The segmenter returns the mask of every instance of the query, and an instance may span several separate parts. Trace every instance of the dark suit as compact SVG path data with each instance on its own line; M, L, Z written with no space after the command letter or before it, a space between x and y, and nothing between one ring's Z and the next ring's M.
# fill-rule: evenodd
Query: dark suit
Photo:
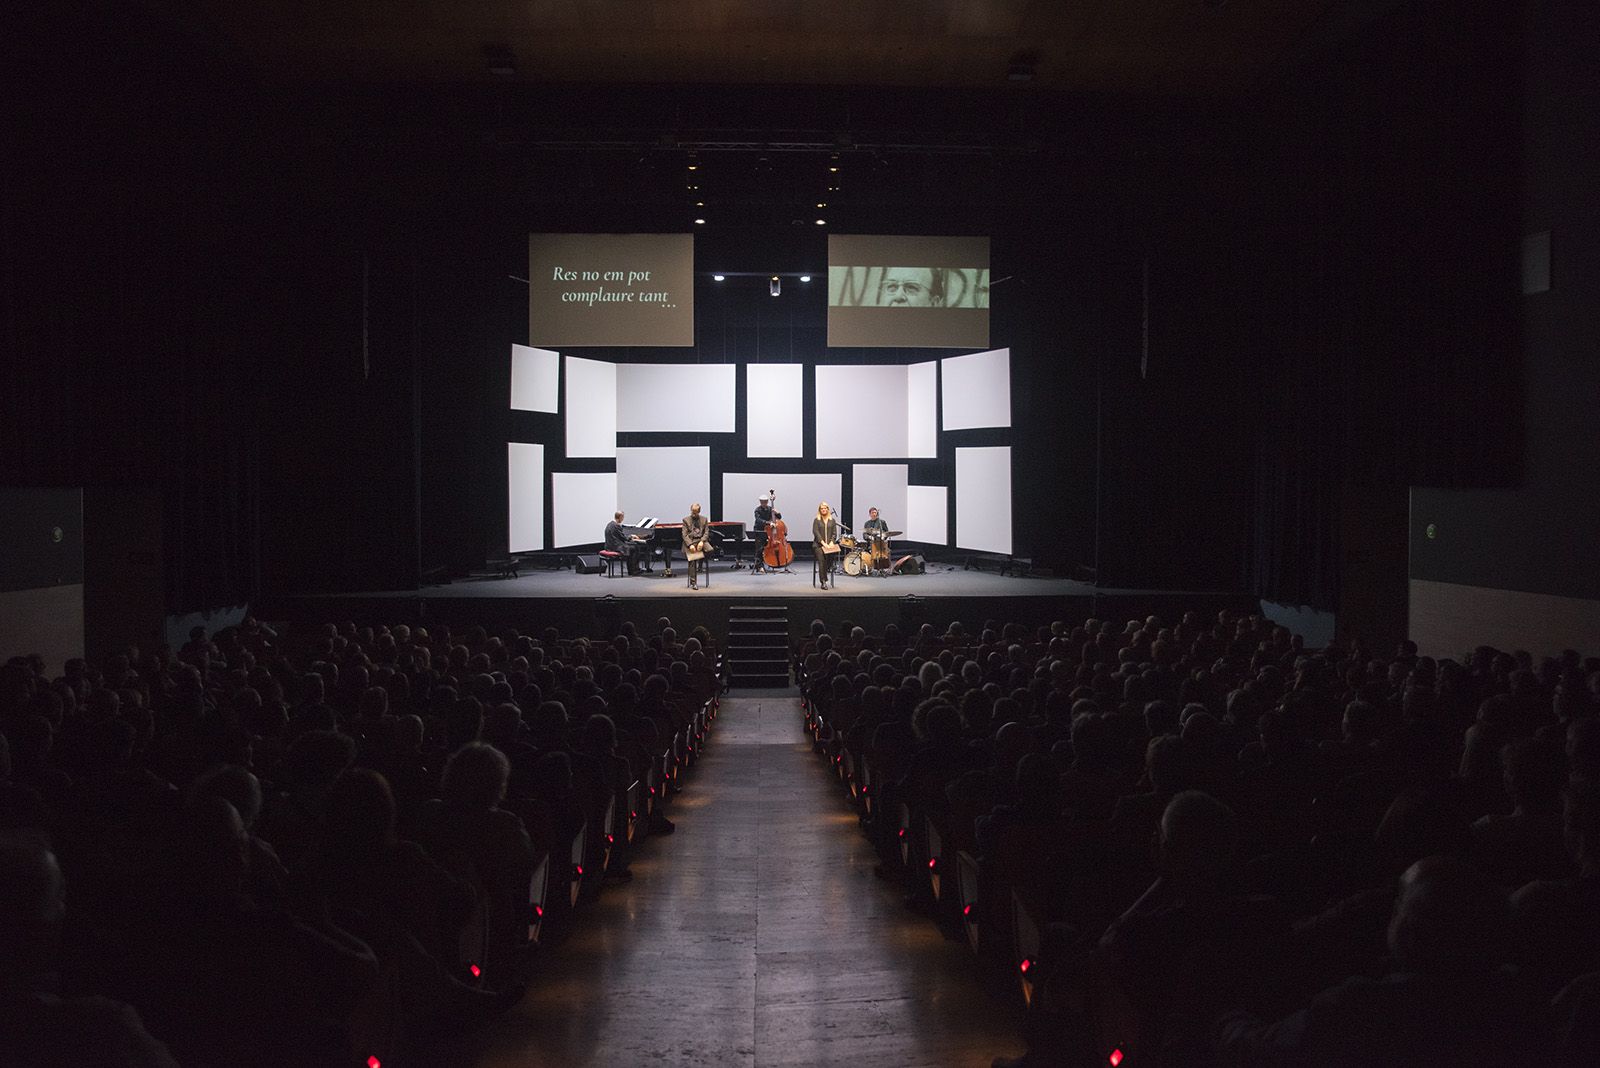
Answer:
M761 504L754 509L754 534L753 545L755 556L753 569L758 570L762 567L763 555L767 540L766 531L772 520L773 510L769 504Z
M606 550L619 553L627 557L628 569L630 574L636 573L648 549L645 543L633 541L623 525L614 520L607 524L604 535L604 545Z
M826 519L813 517L813 550L817 563L820 580L825 587L831 579L834 562L839 553L823 553L822 546L823 542L838 543L838 523L836 517L831 515Z
M708 519L703 515L690 515L683 518L682 543L686 556L692 546L701 541L707 541L710 527ZM696 560L690 559L688 563L689 581L691 586L698 585L698 575L705 569L706 559ZM708 551L710 547L708 542L706 547Z

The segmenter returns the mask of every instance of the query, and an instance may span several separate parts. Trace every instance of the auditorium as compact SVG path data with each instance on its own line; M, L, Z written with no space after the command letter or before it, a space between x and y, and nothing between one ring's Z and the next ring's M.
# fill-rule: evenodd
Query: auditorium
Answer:
M414 0L69 0L7 13L0 277L0 1065L123 1068L832 1068L1185 1068L1600 1064L1600 473L1588 451L1600 437L1600 9L1570 0Z

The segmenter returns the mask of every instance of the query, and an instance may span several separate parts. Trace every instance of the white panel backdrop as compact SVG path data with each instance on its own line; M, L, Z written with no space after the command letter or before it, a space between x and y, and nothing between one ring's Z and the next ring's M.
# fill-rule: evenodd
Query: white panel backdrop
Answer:
M907 456L907 373L904 365L832 366L816 367L816 425L818 458L902 458Z
M852 468L852 504L849 522L854 533L859 536L867 519L869 508L876 506L891 529L906 530L908 466L904 464L854 464Z
M567 356L566 361L566 456L571 457L614 457L616 450L617 416L617 365Z
M580 473L554 472L552 476L553 547L558 548L576 545L603 543L604 529L617 509L617 476L613 473Z
M937 360L907 366L907 457L937 457L938 398L937 393Z
M635 523L647 516L654 516L663 521L674 522L688 514L690 503L700 502L705 514L710 514L710 449L706 446L681 447L617 448L617 490L619 505L626 513L630 522Z
M736 428L736 364L619 364L617 368L617 395L616 425L619 432L734 432Z
M948 545L948 489L942 486L908 486L907 491L907 504L905 532L906 540L938 545Z
M722 511L715 518L742 521L749 526L753 523L753 512L759 497L776 488L778 499L778 511L782 512L792 537L809 543L812 518L820 501L828 501L834 508L838 508L842 497L842 477L835 473L796 473L792 474L740 473L723 473Z
M974 550L1010 554L1012 550L1011 451L1009 446L956 449L956 542L958 547Z
M543 444L507 443L507 454L509 515L508 520L508 551L513 553L542 550L544 546L544 448Z
M511 344L511 378L510 409L554 413L558 407L559 354L553 351Z
M748 445L749 457L803 457L803 367L799 364L749 364L747 368L747 403L746 418Z
M1011 427L1010 400L1009 349L999 349L970 355L946 358L941 361L943 388L942 426L945 431L976 428Z

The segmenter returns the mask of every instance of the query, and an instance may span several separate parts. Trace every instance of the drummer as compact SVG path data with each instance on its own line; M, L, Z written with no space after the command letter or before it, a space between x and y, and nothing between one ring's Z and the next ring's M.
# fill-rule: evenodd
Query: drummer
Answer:
M889 528L887 522L880 518L879 511L875 506L869 509L869 518L863 526L863 533L869 540L880 538L887 542L887 537Z

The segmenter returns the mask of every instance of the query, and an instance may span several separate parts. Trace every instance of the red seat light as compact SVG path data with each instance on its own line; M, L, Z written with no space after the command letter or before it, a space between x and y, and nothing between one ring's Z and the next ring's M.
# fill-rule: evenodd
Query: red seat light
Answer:
M937 866L937 858L930 858L928 862L928 867L930 871L936 870Z
M1112 1051L1108 1058L1111 1068L1117 1068L1121 1063L1123 1059L1123 1054L1119 1047Z
M1030 958L1024 958L1020 964L1020 971L1025 975L1031 968L1033 963Z
M366 1062L368 1068L381 1068L381 1062L379 1058L375 1056L369 1056Z
M480 977L481 971L480 966L474 963L469 965L470 974L475 978Z

